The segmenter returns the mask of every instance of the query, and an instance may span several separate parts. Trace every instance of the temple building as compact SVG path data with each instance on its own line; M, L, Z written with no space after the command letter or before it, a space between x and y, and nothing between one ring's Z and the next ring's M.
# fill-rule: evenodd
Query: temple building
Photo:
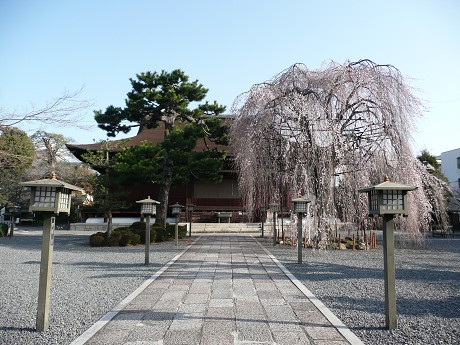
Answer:
M184 206L194 204L193 222L218 222L221 214L230 215L231 222L247 222L242 202L238 192L237 172L233 166L233 159L230 146L218 145L206 139L199 139L194 150L204 150L208 148L228 151L222 172L222 182L213 182L201 180L199 176L193 177L186 185L172 187L169 196L170 204L178 203ZM151 184L130 186L124 197L124 201L132 207L113 209L112 213L113 217L139 217L139 205L135 202L150 196L154 199L158 196L158 186ZM155 145L161 143L164 137L164 124L159 121L159 127L150 129L141 128L136 136L126 139L116 140L120 143L119 147L131 147L139 145L142 141L147 141ZM78 159L84 162L82 155L90 151L102 151L100 142L91 144L67 144L67 149ZM82 222L94 217L103 217L103 214L91 205L87 205L80 208L80 217ZM188 212L183 212L182 220L189 220ZM116 148L111 154L117 153Z

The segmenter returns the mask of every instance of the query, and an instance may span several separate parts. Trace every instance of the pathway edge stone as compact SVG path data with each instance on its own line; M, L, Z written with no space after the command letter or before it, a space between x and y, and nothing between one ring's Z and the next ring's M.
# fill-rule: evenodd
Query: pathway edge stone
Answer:
M70 345L83 345L110 321L122 310L135 298L141 293L154 281L166 270L184 254L188 251L193 244L200 239L200 236L187 246L183 251L178 254L172 259L157 271L149 278L145 281L134 291L129 295L110 311L106 314L94 324L71 343Z
M258 244L273 261L291 281L316 307L342 335L348 341L353 345L364 345L364 343L336 316L299 280L273 255L255 238L251 235Z

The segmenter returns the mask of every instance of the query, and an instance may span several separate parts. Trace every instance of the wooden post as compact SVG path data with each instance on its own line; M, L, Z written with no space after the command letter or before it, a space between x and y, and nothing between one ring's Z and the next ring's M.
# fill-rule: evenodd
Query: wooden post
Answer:
M339 233L338 238L338 249L340 250L341 249L340 244L341 246L341 236Z
M149 260L150 242L150 218L151 218L150 214L147 214L146 217L146 221L145 240L145 265L147 265L149 264Z
M178 225L180 214L180 213L176 215L175 228L175 245L178 246Z
M383 217L383 239L384 261L384 273L385 295L385 305L386 327L389 330L396 329L397 325L396 310L395 272L394 243L394 222L393 215L385 214Z
M298 258L298 264L301 264L302 262L302 219L302 213L300 212L298 213L297 214L298 218L297 231L297 240Z
M352 249L355 250L356 250L356 243L355 234L353 234L353 244Z
M365 249L367 252L368 248L368 241L367 234L364 234Z
M277 212L273 211L273 246L276 246L277 240L276 222L276 213Z
M265 215L265 211L263 211L261 215L261 237L264 238L264 231Z
M40 272L39 283L38 308L37 310L36 329L39 332L43 332L48 330L49 324L50 296L52 271L52 260L54 241L55 217L50 213L45 216L43 226Z

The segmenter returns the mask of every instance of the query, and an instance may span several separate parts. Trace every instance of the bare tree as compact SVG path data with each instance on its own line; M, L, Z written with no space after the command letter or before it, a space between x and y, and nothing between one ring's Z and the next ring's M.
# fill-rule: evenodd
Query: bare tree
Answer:
M70 126L83 129L87 129L87 126L81 125L79 118L80 112L85 110L92 105L92 101L84 100L79 98L82 92L83 88L73 92L66 91L60 96L46 103L44 106L40 107L33 106L28 110L24 112L20 112L5 109L0 106L0 126L7 127L14 127L21 123L43 124L47 125L51 124L55 126Z
M440 206L443 199L442 193L432 189L433 195L427 196L422 184L435 182L425 168L411 153L410 142L415 119L423 113L424 107L403 78L399 70L390 65L379 65L369 60L363 60L356 62L347 62L342 65L332 62L319 70L312 71L302 64L295 64L267 82L255 85L235 100L232 110L236 117L231 130L232 144L240 174L239 186L249 212L259 205L279 202L284 196L293 197L306 194L315 197L312 213L316 230L316 238L319 245L327 243L333 220L339 218L344 222L351 222L365 227L370 220L367 216L367 205L364 196L357 193L359 188L382 182L385 174L392 180L420 187L409 195L411 211L408 219L397 221L400 227L414 233L427 230L433 209L429 201L429 197L435 198ZM446 220L445 208L437 209L439 219Z
M62 179L60 168L68 164L72 156L69 150L67 149L66 144L74 141L70 138L67 138L62 135L39 130L34 133L31 137L31 139L34 143L36 152L35 169L40 176L37 178L44 178L44 176L49 176L54 170Z

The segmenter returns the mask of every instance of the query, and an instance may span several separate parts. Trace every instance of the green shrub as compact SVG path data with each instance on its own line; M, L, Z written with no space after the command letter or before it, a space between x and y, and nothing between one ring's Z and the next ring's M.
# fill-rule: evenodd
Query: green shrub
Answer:
M113 232L114 232L127 231L125 230L131 231L131 228L128 226L124 226L126 227L119 227L114 229Z
M112 233L110 237L112 237L112 238L117 240L118 241L119 241L123 233L122 231L112 231Z
M112 234L112 235L105 239L104 244L104 246L113 247L119 246L119 240L121 236L119 237L117 234L115 235Z
M178 227L178 236L180 239L185 238L185 237L187 233L187 226L185 225L183 225Z
M119 245L122 246L132 245L136 245L140 243L140 236L136 234L131 231L127 231L122 234L120 239L119 241Z
M97 232L97 233L91 235L89 240L91 248L92 247L100 247L104 245L105 239L105 233L101 232Z
M338 243L336 242L334 242L329 245L329 249L335 250L339 248Z
M117 239L119 247L120 246L126 246L130 244L131 238L133 234L129 227L119 227L121 228L117 228L113 231L111 236L115 239Z
M124 233L128 232L132 232L130 228L128 227L119 227L121 228L117 228L112 231L112 236L114 236L121 237Z
M156 233L156 242L162 242L168 240L168 233L164 225L165 224L159 224L155 223L153 227L155 229Z
M131 241L130 244L133 245L137 245L141 243L140 236L136 234L132 233L131 237Z
M353 247L353 240L348 238L346 238L346 243L347 249L352 249Z
M132 230L141 230L145 231L146 223L141 221L138 221L133 223L128 227Z
M106 239L104 232L98 232L90 236L90 245L94 247L109 246L109 247L122 246L133 245L137 245L141 242L140 235L133 233L129 227L121 227L113 230L111 236Z
M156 241L157 234L156 229L156 228L153 227L153 224L150 228L150 243L152 243ZM145 244L145 241L144 242Z
M124 246L122 247L129 245L131 241L131 235L127 234L123 234L120 239L119 242L119 246ZM133 234L134 235L138 236L139 235Z
M165 228L166 228L167 237L168 241L170 239L174 239L175 237L175 224L167 224Z
M3 223L1 224L0 225L0 237L6 237L8 232L8 225L4 223Z
M139 235L141 243L145 244L145 231L146 223L144 222L136 222L132 224L131 224L129 228L133 233Z
M175 224L167 224L166 229L167 234L169 239L174 239L175 237ZM178 238L181 239L185 237L187 233L187 226L183 225L184 226L178 226Z
M145 244L145 231L146 223L144 222L135 222L129 227L131 231L135 234L139 235L141 244ZM156 232L155 224L152 224L150 228L150 243L155 242L157 233Z

